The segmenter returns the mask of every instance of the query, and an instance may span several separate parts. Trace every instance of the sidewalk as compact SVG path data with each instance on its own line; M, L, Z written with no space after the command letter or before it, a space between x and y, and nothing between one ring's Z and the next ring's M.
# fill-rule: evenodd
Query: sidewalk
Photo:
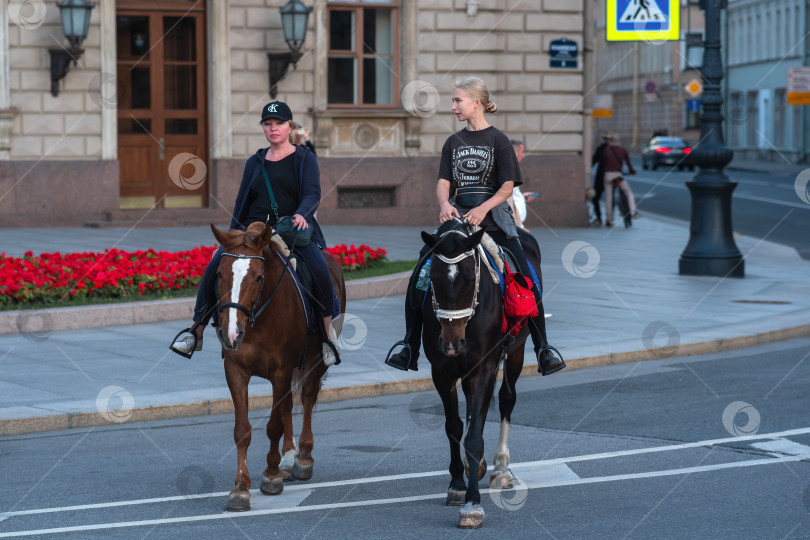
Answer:
M646 215L631 229L534 229L543 250L544 295L550 341L563 353L569 368L553 377L558 381L573 369L653 358L703 353L810 335L810 265L791 249L750 237L737 237L737 244L746 259L745 279L679 276L677 262L688 240L688 223ZM166 350L170 340L186 321L174 321L90 329L0 336L0 435L184 416L227 413L232 410L219 351L212 329L206 329L206 347L189 361ZM422 356L418 372L401 372L382 365L386 351L403 333L403 295L349 301L342 344L342 365L330 368L320 399L328 401L431 389L429 364ZM206 228L120 231L80 229L4 230L2 251L100 250L118 243L118 248L180 249L213 242ZM412 259L419 250L419 228L326 226L325 231L329 244L360 243L389 250L389 259ZM251 408L269 408L271 388L268 382L255 378L250 387ZM528 360L524 375L536 375L536 367Z

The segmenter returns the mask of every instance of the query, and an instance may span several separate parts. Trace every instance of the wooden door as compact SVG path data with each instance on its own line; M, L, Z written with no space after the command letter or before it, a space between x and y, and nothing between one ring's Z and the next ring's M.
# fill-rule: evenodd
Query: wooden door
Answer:
M206 65L203 2L197 1L186 9L177 9L182 2L120 2L117 12L118 122L118 153L120 165L120 193L122 209L196 207L206 206L208 197L207 178L208 159L205 70Z

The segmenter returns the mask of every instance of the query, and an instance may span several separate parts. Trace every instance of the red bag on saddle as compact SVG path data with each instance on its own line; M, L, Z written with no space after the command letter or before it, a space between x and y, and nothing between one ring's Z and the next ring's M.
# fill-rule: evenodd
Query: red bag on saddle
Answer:
M512 331L513 335L517 334L525 319L536 317L539 313L532 289L533 285L532 281L520 273L511 273L507 265L504 280L505 284L504 303L504 318L502 326L504 333L508 327L506 317L515 320L515 325Z

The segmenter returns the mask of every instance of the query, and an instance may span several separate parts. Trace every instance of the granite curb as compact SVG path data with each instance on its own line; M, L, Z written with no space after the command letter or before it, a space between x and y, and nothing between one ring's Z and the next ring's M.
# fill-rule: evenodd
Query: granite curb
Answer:
M88 412L46 415L38 417L18 418L0 420L0 436L16 435L59 430L198 416L225 414L233 412L231 399L219 399L141 408L130 410L122 421L114 421L97 412ZM667 350L657 350L653 352L647 349L626 351L576 358L566 360L568 371L638 361L714 353L797 338L810 337L810 323L797 326L730 338L721 338L682 344ZM427 391L433 388L432 378L423 378L323 389L319 395L319 402L334 402L355 399ZM272 395L250 396L249 410L268 409L272 406ZM521 376L538 376L536 363L524 365Z
M23 334L30 335L34 337L48 335L53 331L74 330L179 320L191 320L195 301L194 297L153 301L147 301L35 310L14 310L0 313L0 335ZM389 275L346 281L347 297L348 301L405 294L411 272L407 271Z

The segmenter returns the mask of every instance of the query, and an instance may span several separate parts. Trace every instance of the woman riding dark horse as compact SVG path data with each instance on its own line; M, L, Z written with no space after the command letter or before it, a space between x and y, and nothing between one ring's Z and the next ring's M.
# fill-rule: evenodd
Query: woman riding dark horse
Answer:
M497 112L497 106L491 102L488 90L481 79L472 77L456 81L452 99L452 110L459 121L466 121L467 127L449 137L443 147L437 186L437 196L440 208L440 223L463 216L469 224L480 227L486 231L498 245L509 251L518 267L514 270L526 276L532 275L517 233L514 219L507 201L516 186L522 184L520 171L512 145L505 135L486 121L484 114ZM416 288L420 271L433 250L426 245L420 253L419 261L411 277L406 298L406 335L404 340L395 345L403 344L402 349L387 358L385 363L400 370L417 370L423 318L422 306L425 291ZM546 337L545 316L538 284L532 288L538 308L539 315L528 320L538 363L538 371L545 376L565 368L564 360L552 353Z
M269 148L260 149L246 161L230 228L244 231L252 222L262 222L275 227L278 216L293 216L293 227L299 231L311 228L311 241L307 246L295 248L297 256L302 257L313 274L314 298L323 317L325 339L323 349L324 362L327 366L340 362L334 342L336 338L331 324L334 296L332 280L322 251L327 245L314 215L320 202L320 173L316 157L308 148L292 145L292 134L297 127L290 109L285 103L277 101L264 105L260 121L265 137L270 144ZM215 290L215 276L223 251L220 247L209 262L199 287L193 318L195 322L194 333L179 337L170 347L174 351L187 356L201 349L204 329L217 302ZM278 210L273 207L273 198Z

